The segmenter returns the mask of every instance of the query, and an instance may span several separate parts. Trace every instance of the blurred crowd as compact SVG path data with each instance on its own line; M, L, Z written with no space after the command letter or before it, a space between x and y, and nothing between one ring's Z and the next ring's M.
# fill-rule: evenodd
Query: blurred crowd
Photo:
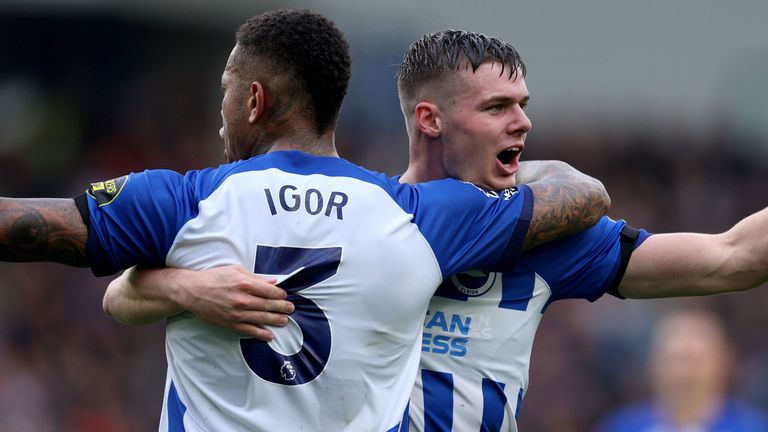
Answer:
M18 15L0 19L0 196L75 196L91 183L145 168L193 169L220 163L219 76L232 42L230 33L85 18L65 19ZM114 322L101 312L101 296L110 279L93 277L87 269L73 269L54 264L0 264L0 431L134 431L155 429L159 420L165 372L162 325L134 329ZM768 286L751 292L697 299L640 301L603 298L592 304L585 301L561 301L548 308L534 346L530 387L523 402L519 422L522 431L592 431L602 417L623 404L647 398L652 393L646 363L654 323L661 314L682 306L706 308L723 322L735 357L728 391L768 411L768 319ZM688 133L650 134L640 125L623 125L618 134L595 130L561 131L530 135L524 159L561 159L604 181L614 202L611 215L653 232L680 231L720 232L745 216L768 205L768 160L750 153L747 146L727 134L706 139ZM393 174L403 171L407 163L407 139L396 102L393 68L385 69L374 86L361 77L373 68L361 50L355 55L353 84L343 112L337 141L340 153L356 163ZM392 51L405 50L408 41L404 41Z

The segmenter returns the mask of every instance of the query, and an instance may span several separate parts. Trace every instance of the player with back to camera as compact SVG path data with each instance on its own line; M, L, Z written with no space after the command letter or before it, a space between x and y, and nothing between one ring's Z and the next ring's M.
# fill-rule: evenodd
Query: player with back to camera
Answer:
M419 364L421 324L430 298L444 276L473 268L508 270L515 266L524 241L531 246L553 236L574 233L594 223L608 206L602 184L558 163L532 167L543 179L498 195L453 179L409 186L337 158L333 134L349 77L348 45L340 31L326 18L308 11L276 11L253 17L241 27L223 74L222 129L228 165L180 174L169 171L153 170L92 184L87 193L75 199L0 199L0 259L11 261L52 261L90 267L101 276L135 265L197 269L236 264L280 281L295 306L292 327L269 345L208 324L188 313L168 321L166 347L169 367L161 430L388 430L399 429ZM256 292L280 299L281 289L268 287ZM523 137L516 135L508 146L520 145ZM260 302L260 308L285 304Z
M607 218L582 233L526 251L514 271L502 273L480 272L447 277L430 303L423 330L421 365L409 408L412 430L517 430L516 421L528 383L529 363L534 335L547 306L555 300L584 297L592 302L606 292L622 297L649 298L711 294L748 289L768 280L768 210L763 210L743 220L723 234L670 233L652 235ZM513 47L498 39L471 32L445 31L425 36L410 47L400 69L398 88L410 140L410 166L400 181L419 182L450 176L467 180L499 191L515 184L514 172L530 123L524 109L529 99L523 62ZM243 286L223 283L222 275L239 272L233 268L219 268L200 273L172 269L132 272L112 282L105 297L105 309L120 320L138 325L188 310L214 323L257 337L268 337L268 331L256 327L262 313L247 309L249 295ZM517 173L517 183L528 182L523 171Z

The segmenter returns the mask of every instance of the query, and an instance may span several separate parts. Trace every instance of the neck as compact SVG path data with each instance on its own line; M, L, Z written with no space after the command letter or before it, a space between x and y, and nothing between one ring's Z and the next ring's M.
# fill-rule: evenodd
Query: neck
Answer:
M335 146L335 133L332 129L319 136L311 129L304 129L288 134L283 134L278 138L271 140L270 144L265 152L294 150L305 152L313 155L338 157L338 153Z
M439 180L448 177L443 167L442 160L442 142L438 139L428 139L423 136L412 136L409 148L409 165L406 171L401 177L400 182L410 184L435 180Z

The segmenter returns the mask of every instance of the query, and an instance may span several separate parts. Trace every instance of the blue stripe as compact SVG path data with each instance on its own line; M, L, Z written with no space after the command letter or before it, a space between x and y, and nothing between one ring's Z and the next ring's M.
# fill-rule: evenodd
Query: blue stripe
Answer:
M496 432L500 431L502 426L507 398L504 393L505 383L500 383L483 377L482 383L483 405L483 413L481 427L481 432Z
M178 395L177 391L173 382L171 382L170 388L168 394L167 404L168 416L168 432L185 432L183 421L184 414L186 410L186 407L180 399Z
M521 409L521 405L523 396L523 390L521 387L518 394L516 407L515 414L515 418L517 419L519 415Z
M515 267L519 261L522 253L524 243L532 217L534 196L532 191L529 186L523 184L516 186L517 190L522 193L523 197L522 208L516 225L503 253L500 255L494 268L496 271L511 272Z
M400 432L409 432L409 412L410 400L409 402L406 406L403 417L401 425L402 425Z
M453 376L449 373L426 370L422 370L422 377L424 404L424 432L441 432L452 430L453 408Z
M400 420L402 421L385 432L409 432L409 407L410 401L404 411L403 418Z
M522 311L526 311L533 294L535 286L535 274L527 270L521 270L502 274L502 296L499 304L499 308Z

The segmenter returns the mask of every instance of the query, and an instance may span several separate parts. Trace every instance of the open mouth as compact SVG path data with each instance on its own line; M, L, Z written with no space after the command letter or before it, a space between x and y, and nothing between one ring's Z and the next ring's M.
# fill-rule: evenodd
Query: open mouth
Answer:
M512 147L512 148L505 150L501 152L497 155L497 159L502 162L503 165L508 165L521 153L521 149L518 147Z

